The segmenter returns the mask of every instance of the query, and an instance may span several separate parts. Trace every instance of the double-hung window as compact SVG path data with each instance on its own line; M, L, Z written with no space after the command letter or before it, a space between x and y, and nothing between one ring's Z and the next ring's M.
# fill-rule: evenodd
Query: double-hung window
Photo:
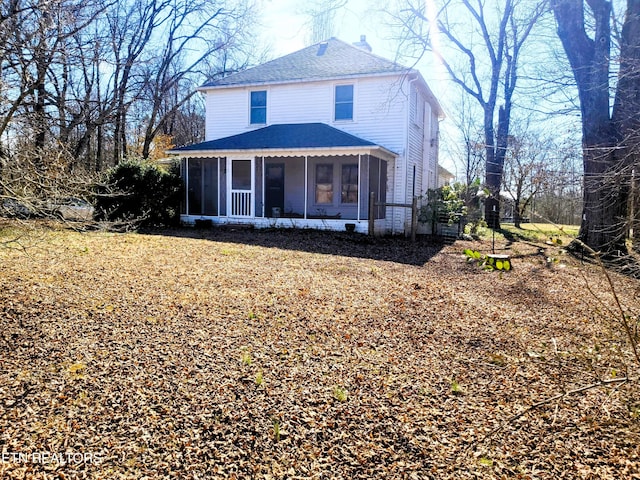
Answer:
M260 91L254 91L250 92L250 124L267 124L267 91L262 90Z
M358 203L358 164L343 164L342 167L341 190L341 203L346 204Z
M315 193L315 204L329 204L333 203L333 164L316 164Z
M335 88L335 110L334 117L336 121L341 120L353 120L354 87L353 85L337 85Z

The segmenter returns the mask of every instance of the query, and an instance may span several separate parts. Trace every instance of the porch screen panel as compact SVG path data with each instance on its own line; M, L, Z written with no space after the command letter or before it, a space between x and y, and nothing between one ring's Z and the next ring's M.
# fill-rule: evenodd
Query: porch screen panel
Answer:
M182 179L184 187L183 193L180 204L180 214L186 214L187 212L186 207L187 209L187 197L188 193L186 187L187 175L186 177L187 169L187 160L183 158L180 162L180 178Z
M369 186L367 190L367 197L365 201L367 208L367 212L364 218L369 218L369 198L372 191L375 195L374 203L380 202L380 159L375 157L369 157ZM375 207L374 214L373 218L378 218L378 211L379 207Z
M384 160L380 160L379 185L379 203L387 203L387 198L386 196L387 192L387 166L388 162ZM386 218L386 207L378 207L376 214L376 218L381 219Z
M360 219L368 219L368 209L369 195L372 190L371 187L371 175L377 175L377 167L378 159L369 155L362 155L361 159L360 198ZM376 167L375 171L371 170Z
M251 190L251 160L233 160L232 189L237 190Z
M188 215L202 215L202 189L203 185L202 178L202 159L189 158L188 161Z
M218 186L218 162L217 158L212 160L203 160L203 205L202 214L216 216L218 215L218 201L219 197Z
M223 216L227 215L227 177L226 158L222 157L219 161L220 180L219 184L220 188L219 205L219 215Z

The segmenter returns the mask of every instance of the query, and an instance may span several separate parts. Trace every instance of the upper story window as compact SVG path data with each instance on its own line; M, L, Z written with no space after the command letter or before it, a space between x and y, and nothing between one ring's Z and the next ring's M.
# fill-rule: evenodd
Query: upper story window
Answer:
M266 124L267 114L267 91L254 91L250 92L250 124Z
M411 113L414 124L420 127L422 127L424 123L425 108L425 104L423 99L419 93L417 88L414 88L412 92Z
M353 85L337 85L335 88L335 120L353 120L353 97L354 89Z

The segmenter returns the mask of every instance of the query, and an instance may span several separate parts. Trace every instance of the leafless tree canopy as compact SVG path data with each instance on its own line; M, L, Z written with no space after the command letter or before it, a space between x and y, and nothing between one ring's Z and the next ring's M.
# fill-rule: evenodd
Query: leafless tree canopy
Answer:
M308 19L306 25L308 31L307 40L309 45L326 40L334 35L336 26L335 23L337 13L348 4L348 0L311 0L304 3L303 12Z
M152 156L156 140L165 149L170 143L181 144L201 140L203 120L201 103L194 88L207 79L228 74L247 65L252 59L252 38L249 33L253 12L251 4L245 1L137 0L116 1L112 0L11 0L0 7L0 142L3 155L8 159L19 149L30 147L37 150L56 145L63 146L84 169L100 170L133 153L146 157Z
M442 2L427 2L411 0L399 2L394 18L401 32L401 47L420 55L428 51L434 53L450 75L452 81L477 102L482 111L485 149L485 184L491 194L485 206L487 222L493 227L499 227L499 195L508 140L514 96L519 76L518 70L524 45L537 21L546 9L546 1L529 1L503 0L497 4L470 0L450 0Z
M98 173L128 157L158 159L170 147L204 140L204 107L196 88L208 79L224 76L246 67L256 56L251 29L254 12L252 3L247 0L10 0L0 4L0 214L27 215L49 215L62 202L86 201L88 185Z

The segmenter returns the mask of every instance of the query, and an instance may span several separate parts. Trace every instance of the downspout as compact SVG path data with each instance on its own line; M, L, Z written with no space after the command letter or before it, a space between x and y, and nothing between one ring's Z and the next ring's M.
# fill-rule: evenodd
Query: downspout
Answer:
M439 118L437 123L438 129L435 133L435 163L434 182L436 189L438 186L438 179L439 157L439 149L440 133L441 129L440 128L440 124L445 118Z

